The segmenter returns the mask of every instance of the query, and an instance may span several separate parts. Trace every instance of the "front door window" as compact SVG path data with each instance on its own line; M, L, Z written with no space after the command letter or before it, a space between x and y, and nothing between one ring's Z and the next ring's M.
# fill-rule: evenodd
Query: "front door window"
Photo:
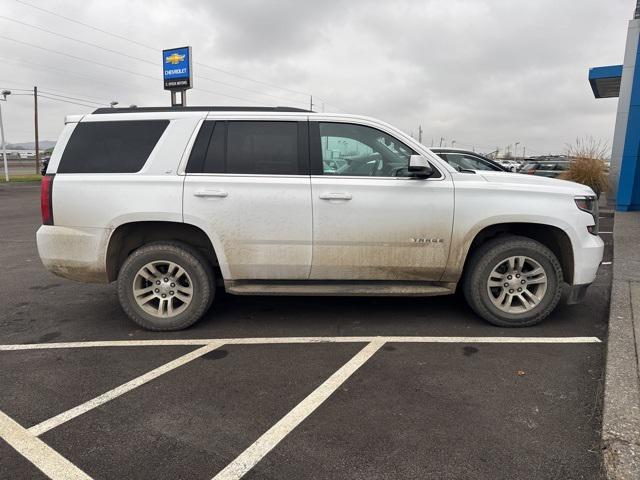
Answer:
M408 167L410 155L415 154L412 149L388 134L374 128L354 124L321 122L319 126L322 152L323 175L387 177L409 176Z

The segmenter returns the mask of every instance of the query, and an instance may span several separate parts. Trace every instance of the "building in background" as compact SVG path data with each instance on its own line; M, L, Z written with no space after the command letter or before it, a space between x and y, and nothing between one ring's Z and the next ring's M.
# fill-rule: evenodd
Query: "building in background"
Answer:
M640 39L640 0L637 1L634 17L629 24L623 65L615 65L591 68L589 72L589 79L595 98L618 98L618 106L614 136L610 172L610 197L615 200L616 209L620 211L640 210L640 68L636 69L636 65L640 65L640 49L638 48Z

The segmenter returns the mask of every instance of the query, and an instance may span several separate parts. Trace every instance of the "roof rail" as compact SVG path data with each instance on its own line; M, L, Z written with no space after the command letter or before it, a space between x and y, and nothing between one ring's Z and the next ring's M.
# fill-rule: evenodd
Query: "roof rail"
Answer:
M189 106L183 107L177 106L175 107L154 107L100 108L96 109L93 114L135 113L186 111L229 111L252 112L294 112L315 113L309 110L291 107L261 107L239 106Z

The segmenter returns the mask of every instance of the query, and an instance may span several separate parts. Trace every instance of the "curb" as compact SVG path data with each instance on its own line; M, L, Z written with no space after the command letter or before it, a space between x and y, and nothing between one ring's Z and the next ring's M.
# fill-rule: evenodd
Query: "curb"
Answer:
M640 237L640 212L619 213L615 214L614 237L614 268L612 285L605 381L603 416L602 443L605 471L608 480L625 480L640 479L640 382L638 356L640 349L640 261L640 251L637 247L637 242Z

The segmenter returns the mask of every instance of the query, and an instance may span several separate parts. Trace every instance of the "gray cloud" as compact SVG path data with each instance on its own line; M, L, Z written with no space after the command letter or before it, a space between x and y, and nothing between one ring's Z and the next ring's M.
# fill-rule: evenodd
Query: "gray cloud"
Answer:
M314 93L315 107L376 116L409 132L423 124L425 144L442 137L485 150L519 141L533 153L560 151L577 136L591 135L610 141L615 118L616 100L594 100L586 79L589 66L622 62L627 22L634 8L630 0L595 1L429 0L376 2L360 0L295 1L228 0L180 2L174 0L89 2L43 1L37 5L156 48L156 52L8 0L3 15L49 29L131 55L159 62L157 67L0 19L0 35L158 78L152 80L0 39L0 87L28 88L36 83L42 90L107 102L115 98L123 104L160 105L168 103L168 93L162 91L160 76L160 49L172 46L193 45L194 61L287 88L281 89L243 80L200 65L196 67L196 89L189 93L190 104L256 104L308 106L309 98L296 92ZM32 139L32 99L27 96L15 96L3 105L8 141L27 141ZM90 108L42 99L41 137L51 139L57 137L65 114L89 112Z

